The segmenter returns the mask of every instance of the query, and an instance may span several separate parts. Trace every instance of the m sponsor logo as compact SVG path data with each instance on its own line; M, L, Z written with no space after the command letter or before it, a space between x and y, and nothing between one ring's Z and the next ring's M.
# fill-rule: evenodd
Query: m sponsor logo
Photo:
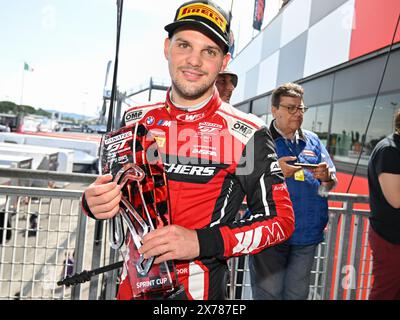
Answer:
M188 175L193 176L193 175L200 176L210 176L214 175L216 168L216 167L195 166L191 165L171 164L166 164L165 162L166 171L167 173L171 173L184 175Z
M159 120L157 123L158 126L170 127L171 125L171 121L167 120Z
M138 120L142 118L143 116L143 110L133 110L129 112L125 115L125 120L127 123L129 122Z
M250 138L248 137L253 133L254 129L250 127L250 126L243 122L238 120L238 121L235 122L231 128L233 131L237 132L246 138Z
M246 254L251 253L255 250L264 248L269 247L277 243L284 241L286 237L279 223L275 222L270 226L260 226L254 229L253 229L235 234L235 238L239 241L233 249L233 254L237 253Z
M195 122L205 117L205 114L203 113L199 113L197 114L181 114L176 117L178 120L186 122Z

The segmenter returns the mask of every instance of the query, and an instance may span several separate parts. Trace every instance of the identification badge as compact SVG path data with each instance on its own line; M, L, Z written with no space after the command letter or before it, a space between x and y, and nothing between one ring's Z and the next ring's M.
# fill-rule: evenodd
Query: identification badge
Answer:
M300 171L296 171L294 174L294 179L297 181L305 181L304 170L298 170Z

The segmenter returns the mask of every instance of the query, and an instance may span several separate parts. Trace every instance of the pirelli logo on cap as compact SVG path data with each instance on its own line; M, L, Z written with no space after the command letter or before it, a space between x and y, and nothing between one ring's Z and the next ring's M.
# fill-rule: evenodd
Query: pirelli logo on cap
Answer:
M190 4L181 8L180 9L176 20L179 21L179 20L193 16L200 16L205 18L209 20L215 24L223 33L226 31L227 24L227 20L218 12L208 5L198 3L200 4Z

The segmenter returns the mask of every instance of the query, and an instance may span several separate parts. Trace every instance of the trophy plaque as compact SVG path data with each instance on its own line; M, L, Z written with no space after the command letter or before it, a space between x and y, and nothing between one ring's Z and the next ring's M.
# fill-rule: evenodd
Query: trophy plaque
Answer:
M170 221L170 209L167 180L162 159L155 140L143 124L137 124L107 133L103 137L101 145L100 165L102 174L112 173L115 182L120 186L122 193L119 212L110 222L110 244L113 249L120 249L123 257L134 299L168 299L177 295L182 288L179 284L173 261L164 262L159 264L154 264L154 256L146 259L137 251L141 246L141 239L148 233L155 229L168 225ZM124 226L126 224L128 237L125 242Z

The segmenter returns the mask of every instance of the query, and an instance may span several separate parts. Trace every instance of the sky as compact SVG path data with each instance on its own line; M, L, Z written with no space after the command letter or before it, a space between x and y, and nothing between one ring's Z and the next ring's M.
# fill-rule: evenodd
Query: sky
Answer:
M0 0L0 101L12 101L18 104L30 105L36 108L49 109L76 113L88 116L96 116L101 108L107 63L115 58L116 26L117 5L115 0ZM167 63L163 55L163 43L166 36L164 26L173 21L176 10L183 0L124 0L119 56L118 83L120 90L129 92L149 82L150 77L169 85L169 80ZM235 36L237 53L259 32L252 29L252 21L254 6L254 0L233 0L233 16L231 28ZM132 97L131 103L147 103L148 93ZM231 7L231 0L215 0L218 4L227 9ZM153 100L162 100L166 93L158 91L152 95ZM263 27L272 19L266 10ZM34 71L24 71L24 63L28 64ZM111 69L107 86L111 87L112 71ZM281 0L270 0L278 5Z

